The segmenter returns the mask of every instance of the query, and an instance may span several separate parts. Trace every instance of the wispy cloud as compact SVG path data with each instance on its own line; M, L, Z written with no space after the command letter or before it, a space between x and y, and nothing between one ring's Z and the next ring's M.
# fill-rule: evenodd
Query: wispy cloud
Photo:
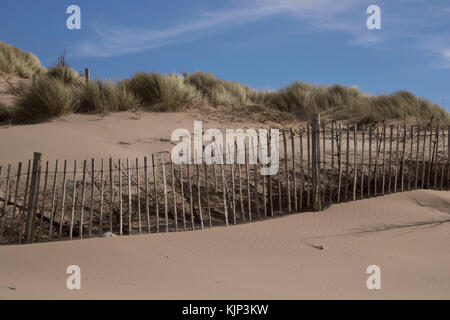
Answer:
M366 8L372 1L349 0L343 1L325 0L229 0L227 8L219 11L199 12L188 20L162 29L150 28L137 28L114 26L96 26L94 38L77 45L77 54L83 56L105 57L122 55L144 51L186 41L190 41L219 32L279 15L303 21L313 30L331 30L348 34L348 44L369 46L377 44L385 44L385 47L392 49L402 45L410 39L411 43L406 44L413 50L418 50L429 55L434 67L441 68L450 68L450 43L448 22L450 13L448 5L444 5L446 0L437 0L440 4L430 5L427 1L417 0L402 0L398 2L380 4L382 11L382 31L371 31L367 29L365 24L367 19Z
M354 10L357 0L350 0L343 4L338 4L333 0L305 0L301 1L295 0L253 0L245 2L232 1L228 9L215 12L201 12L190 21L163 29L139 29L124 27L109 27L99 26L95 27L95 38L82 43L78 47L78 54L85 56L94 56L101 57L121 55L143 51L193 39L205 36L224 30L234 28L273 16L283 14L307 20L316 27L346 31L350 33L352 29L351 24L339 22L338 16L346 13L350 10Z

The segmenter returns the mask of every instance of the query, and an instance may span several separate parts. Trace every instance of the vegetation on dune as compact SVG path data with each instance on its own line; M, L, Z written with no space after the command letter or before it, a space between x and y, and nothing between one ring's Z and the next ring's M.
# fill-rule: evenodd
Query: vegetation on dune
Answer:
M141 101L130 91L122 83L116 84L110 81L105 81L97 80L95 81L91 81L83 86L78 92L78 101L77 112L106 113L113 111L117 111L136 110L140 109Z
M14 115L14 108L0 101L0 122L12 120Z
M402 120L406 117L420 122L429 121L432 119L445 123L450 123L450 114L442 107L426 99L418 97L407 91L401 91L388 95L370 95L366 94L354 87L345 87L341 85L323 86L316 86L306 83L300 82L296 82L271 94L270 93L264 102L282 111L293 113L301 120L305 120L310 119L311 115L315 113L327 114L334 113L338 119L362 122L374 122L386 120Z
M67 114L76 110L76 102L73 89L60 81L44 76L39 78L34 85L22 95L18 97L15 103L15 107L14 118L18 121L24 123L33 123L46 120Z
M202 93L193 86L185 81L180 75L172 74L140 73L135 74L131 79L123 81L123 85L141 99L145 108L156 111L178 111L193 108L200 107L208 103Z
M68 66L61 66L57 65L52 67L47 70L46 75L51 78L53 78L62 82L65 84L75 84L83 79L75 70Z
M67 64L65 52L59 57L56 65L46 70L34 55L0 42L0 71L28 78L35 74L40 74L35 85L19 93L15 102L11 107L0 103L0 121L15 120L22 122L34 122L41 121L72 112L89 113L104 113L129 110L137 111L144 109L155 111L181 111L199 108L217 117L247 118L257 121L283 123L298 120L307 120L315 113L319 113L326 117L334 117L339 120L344 120L368 123L387 120L401 120L406 119L418 123L428 123L432 121L442 124L450 124L450 114L442 107L426 99L418 97L407 91L401 91L386 95L369 95L354 87L346 87L341 85L321 86L298 81L276 91L256 90L237 82L232 82L217 78L211 73L196 72L191 74L185 72L183 76L172 74L163 74L138 72L132 77L116 83L109 81L96 80L86 83L82 77Z
M34 54L25 52L18 48L8 45L5 43L0 41L0 71L11 74L15 74L21 77L26 78L31 78L33 74L41 74L45 72L45 68L42 67L40 61Z
M212 73L197 72L191 74L185 73L184 76L186 82L194 86L197 90L201 91L208 100L209 104L214 107L221 106L240 106L249 104L259 102L257 98L261 96L264 93L252 89L237 82L226 81L215 77Z

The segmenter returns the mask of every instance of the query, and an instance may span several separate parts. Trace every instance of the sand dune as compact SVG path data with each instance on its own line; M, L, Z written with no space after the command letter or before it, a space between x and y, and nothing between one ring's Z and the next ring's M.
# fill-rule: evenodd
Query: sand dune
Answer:
M133 112L118 112L103 117L98 115L74 114L48 122L31 125L16 125L10 126L6 124L1 127L0 149L8 152L2 152L1 165L20 161L25 162L32 157L34 151L43 153L43 160L81 160L93 158L97 160L101 158L113 157L114 159L127 157L131 158L148 156L153 153L172 150L173 144L170 140L172 131L178 128L185 128L193 132L194 120L203 120L204 128L218 128L225 132L224 128L258 128L263 125L237 120L233 122L210 120L207 116L193 113L154 113L144 112L138 120Z
M450 192L414 191L332 206L323 212L295 214L265 221L201 231L94 239L0 247L0 299L30 298L35 299L52 298L75 299L87 298L188 299L310 299L314 298L333 299L405 299L425 298L450 299ZM80 265L82 275L81 290L66 290L66 267L73 264ZM381 290L368 290L366 286L366 267L374 264L381 267Z

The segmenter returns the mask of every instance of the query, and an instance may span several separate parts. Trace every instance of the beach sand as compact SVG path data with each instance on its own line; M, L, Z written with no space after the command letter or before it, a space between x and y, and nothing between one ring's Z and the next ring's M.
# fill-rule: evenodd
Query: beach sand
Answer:
M115 237L0 247L0 299L264 299L450 299L450 193L443 191L413 191L336 205L321 212L305 212L247 224L200 231ZM67 290L66 285L66 267L77 264L81 269L81 290ZM381 270L381 290L369 290L365 283L370 275L365 272L369 265L378 265Z

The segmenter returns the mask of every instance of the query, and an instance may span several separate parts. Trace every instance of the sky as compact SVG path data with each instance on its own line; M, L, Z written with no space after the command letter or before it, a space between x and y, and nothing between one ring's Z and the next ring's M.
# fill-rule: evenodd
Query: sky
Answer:
M210 72L223 79L241 82L257 89L279 89L297 80L323 85L340 84L358 87L367 93L386 94L401 90L408 90L419 96L427 98L450 109L450 0L442 0L209 0L135 0L131 1L109 0L40 0L0 0L0 40L36 54L44 66L52 66L65 48L69 62L78 72L90 67L92 77L117 80L130 77L136 72L178 73L199 71ZM81 29L68 30L66 22L70 15L65 12L71 4L81 8ZM366 11L370 5L377 5L381 12L381 29L368 30L366 21L372 15Z

